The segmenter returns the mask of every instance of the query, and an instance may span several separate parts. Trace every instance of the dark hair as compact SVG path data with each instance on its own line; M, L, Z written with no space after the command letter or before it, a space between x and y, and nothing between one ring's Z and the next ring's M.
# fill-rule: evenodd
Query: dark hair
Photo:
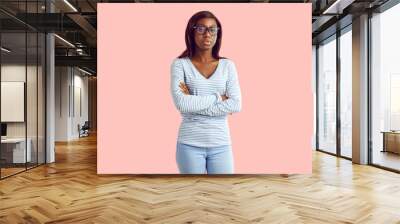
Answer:
M178 58L188 57L190 58L194 56L195 55L196 45L194 39L194 27L200 19L207 18L211 18L215 20L219 29L218 28L217 39L215 44L213 47L212 52L212 56L217 59L224 58L219 56L219 51L221 47L222 32L222 28L221 24L215 15L208 11L200 11L196 13L189 19L186 29L185 34L186 49Z

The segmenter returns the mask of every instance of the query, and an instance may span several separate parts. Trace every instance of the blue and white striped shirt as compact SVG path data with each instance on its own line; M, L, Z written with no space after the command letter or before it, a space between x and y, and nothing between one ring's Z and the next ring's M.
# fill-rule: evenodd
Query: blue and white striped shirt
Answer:
M199 147L213 147L231 144L231 140L227 116L230 113L235 113L241 111L241 92L235 64L230 59L219 59L219 63L215 71L209 78L205 78L196 68L187 56L186 58L178 58L173 61L171 67L171 91L174 103L177 109L181 112L182 120L179 130L178 138L178 142ZM179 86L181 82L185 83L190 91L190 95L185 95ZM226 95L228 99L223 101L220 95Z

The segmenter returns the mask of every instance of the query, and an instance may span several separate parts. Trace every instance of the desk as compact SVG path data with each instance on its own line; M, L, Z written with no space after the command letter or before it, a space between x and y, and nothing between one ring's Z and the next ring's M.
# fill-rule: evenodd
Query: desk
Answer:
M1 154L2 158L0 159L4 159L6 163L20 163L31 162L31 146L32 142L30 138L27 138L27 146L26 155L25 152L25 138L7 138L5 139L1 139Z
M382 152L390 152L400 154L400 132L397 132L388 131L384 132L380 132L383 133L383 148Z

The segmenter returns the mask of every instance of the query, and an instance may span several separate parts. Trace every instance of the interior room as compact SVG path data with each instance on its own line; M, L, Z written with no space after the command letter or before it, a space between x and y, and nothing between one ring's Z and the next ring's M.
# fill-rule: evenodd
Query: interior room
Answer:
M228 3L221 0L201 1L119 0L0 0L0 115L1 133L0 156L0 223L257 223L400 223L400 111L400 30L400 2L396 0L268 0L230 1L231 4L309 4L311 8L310 47L312 58L312 82L314 133L309 151L312 155L312 174L276 174L189 175L156 174L152 175L126 174L98 175L98 137L102 127L98 128L97 107L103 100L97 97L97 82L101 66L97 60L97 48L101 41L96 34L99 29L97 14L99 4L171 4L177 7L184 3L209 4ZM130 148L135 141L135 136L124 140ZM282 12L282 20L291 18L288 13ZM236 30L245 30L244 24ZM208 27L203 33L212 33ZM296 26L283 28L296 30Z

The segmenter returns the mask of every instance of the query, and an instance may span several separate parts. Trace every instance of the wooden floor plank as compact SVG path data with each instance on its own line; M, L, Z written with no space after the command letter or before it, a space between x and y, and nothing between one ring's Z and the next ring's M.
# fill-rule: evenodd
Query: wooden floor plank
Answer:
M76 141L56 144L56 163L42 166L0 181L0 223L214 223L375 223L400 223L400 175L373 167L353 164L349 161L318 152L313 152L313 173L309 175L239 175L211 177L196 175L189 176L171 175L96 175L96 135Z

